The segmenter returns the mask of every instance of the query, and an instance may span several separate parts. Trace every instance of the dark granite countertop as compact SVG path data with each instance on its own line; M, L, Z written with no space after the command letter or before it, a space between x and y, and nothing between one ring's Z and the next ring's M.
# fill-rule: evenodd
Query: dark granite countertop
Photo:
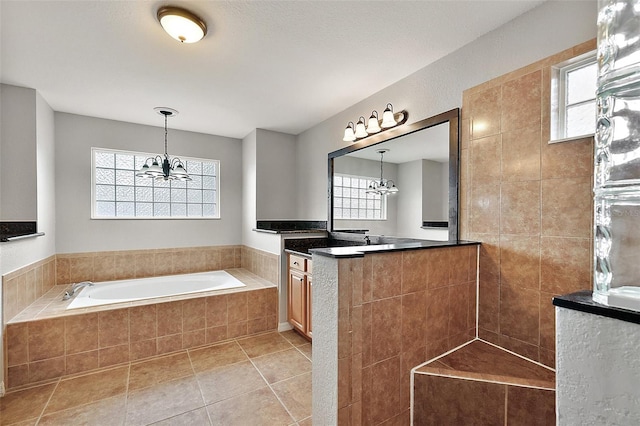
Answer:
M274 234L298 234L324 232L327 232L327 222L325 221L288 220L258 220L253 231Z
M585 290L561 296L557 296L553 298L553 305L560 307L611 318L633 323L640 324L640 312L614 307L608 306L592 301L592 291Z
M451 242L447 241L412 240L408 242L397 242L386 244L377 244L342 247L310 248L309 253L327 257L339 258L362 257L366 253L375 253L399 251L422 249L457 246L470 245L477 245L481 243L477 242L461 240Z

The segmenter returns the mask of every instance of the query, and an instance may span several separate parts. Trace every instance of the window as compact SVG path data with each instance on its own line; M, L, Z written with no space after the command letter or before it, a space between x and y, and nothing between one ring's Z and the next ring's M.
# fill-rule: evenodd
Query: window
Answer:
M597 63L593 52L563 63L556 68L557 90L557 113L555 118L556 124L555 139L570 139L595 133L596 113Z
M192 181L167 181L138 177L134 175L152 154L92 148L92 218L145 218L220 218L219 203L219 161L215 160L190 158L181 156Z
M341 174L334 174L333 184L334 202L334 219L361 220L386 220L386 199L379 194L367 194L366 191L370 181L377 179L370 177L356 176Z

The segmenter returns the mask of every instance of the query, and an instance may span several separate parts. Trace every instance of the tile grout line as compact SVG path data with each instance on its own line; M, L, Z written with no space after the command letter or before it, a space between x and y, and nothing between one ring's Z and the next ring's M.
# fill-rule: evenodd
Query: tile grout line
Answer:
M36 425L39 423L43 416L46 410L46 409L50 402L56 390L57 390L60 383L61 379L58 379L51 394L47 400L40 414L36 420Z
M210 425L214 424L213 423L210 416L208 409L207 410L207 405L202 388L198 379L197 373L195 371L192 360L190 354L191 350L187 349L187 356L197 384L203 404L202 408L204 408Z
M282 406L293 421L294 422L289 424L297 424L297 421L288 408L274 390L271 385L260 370L255 364L252 358L248 355L243 347L238 343L242 350L249 359L252 365L260 375L265 382L267 386L272 393L280 404ZM287 339L283 337L291 346L295 348L295 346ZM272 352L275 353L284 352L284 350L282 351ZM264 355L270 355L269 353Z
M121 424L125 425L127 421L128 406L129 394L129 389L131 374L131 367L132 363L130 362L128 363L127 372L127 377L125 391L124 412L124 416L123 423Z

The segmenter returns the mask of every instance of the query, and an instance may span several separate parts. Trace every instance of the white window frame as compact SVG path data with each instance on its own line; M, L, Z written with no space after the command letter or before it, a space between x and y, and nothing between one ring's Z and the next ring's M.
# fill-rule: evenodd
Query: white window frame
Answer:
M342 218L336 217L335 212L336 206L333 206L334 210L333 214L334 220L355 221L387 221L387 195L380 195L380 203L381 218ZM374 177L353 175L349 174L341 173L335 173L334 176L346 177L351 178L363 179L369 182L374 181L380 180ZM343 197L337 197L335 194L335 189L336 187L334 178L332 191L334 195L333 198L339 198L348 199L352 200L361 198ZM367 195L367 199L370 197Z
M215 183L215 194L216 216L98 216L96 212L96 161L96 152L102 152L131 155L135 157L143 157L145 158L154 157L158 154L105 148L91 147L91 219L102 220L200 220L217 220L221 219L220 186L220 177L221 173L220 160L189 157L177 155L183 162L194 161L200 161L214 163L216 168ZM210 204L204 202L200 204ZM187 165L187 172L189 171Z
M551 97L551 139L548 143L556 143L581 139L595 135L591 133L581 135L567 136L566 121L567 111L568 107L595 101L596 96L594 91L593 98L573 104L568 104L567 97L567 76L571 72L597 62L596 51L591 51L554 66L552 68ZM596 118L594 117L594 132Z

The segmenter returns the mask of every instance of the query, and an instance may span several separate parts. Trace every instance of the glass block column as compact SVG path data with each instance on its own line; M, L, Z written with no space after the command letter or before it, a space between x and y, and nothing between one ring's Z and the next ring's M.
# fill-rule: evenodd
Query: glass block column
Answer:
M598 76L597 103L597 123L595 139L594 168L594 285L593 299L597 302L617 305L611 300L621 297L636 298L640 307L640 0L598 0Z

